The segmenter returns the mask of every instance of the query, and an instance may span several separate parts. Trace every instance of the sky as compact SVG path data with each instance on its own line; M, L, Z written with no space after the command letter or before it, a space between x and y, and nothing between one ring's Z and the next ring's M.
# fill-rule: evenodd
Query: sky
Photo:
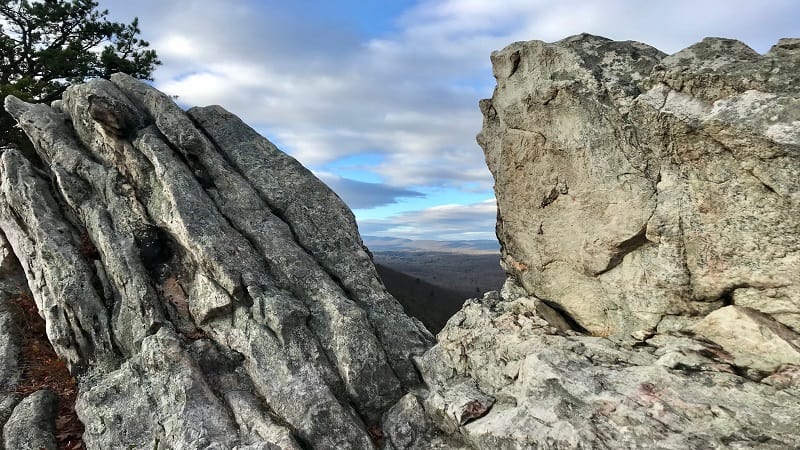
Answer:
M99 0L100 7L110 10L110 19L127 22L139 16L142 38L149 41L163 63L154 73L154 86L177 97L182 106L221 104L301 162L339 194L354 211L363 235L442 240L493 239L496 210L491 177L475 137L483 124L477 101L491 96L494 87L489 54L519 40L555 41L584 31L614 39L642 41L671 54L708 36L737 38L763 54L781 37L800 37L800 0L417 0L262 1L250 0Z

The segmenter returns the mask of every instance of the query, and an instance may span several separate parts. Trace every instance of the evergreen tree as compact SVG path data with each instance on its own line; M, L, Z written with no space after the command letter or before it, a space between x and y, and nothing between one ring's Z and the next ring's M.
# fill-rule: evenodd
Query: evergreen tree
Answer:
M60 98L68 85L96 77L108 78L112 73L123 72L138 78L149 79L156 65L160 64L155 51L149 48L149 43L138 38L140 31L137 17L128 25L107 20L108 10L98 10L98 3L91 0L0 0L0 100L0 110L7 95L13 95L29 102L47 103ZM22 132L14 126L15 120L3 110L0 116L0 148L9 146L27 149L31 145Z

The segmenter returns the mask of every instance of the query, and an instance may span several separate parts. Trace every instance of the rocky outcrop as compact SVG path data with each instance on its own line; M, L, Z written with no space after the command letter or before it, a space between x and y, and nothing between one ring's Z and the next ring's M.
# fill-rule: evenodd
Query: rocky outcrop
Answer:
M69 88L62 99L51 106L28 104L9 96L5 106L33 142L41 161L30 161L12 149L0 153L0 226L23 271L55 351L80 381L76 410L86 429L84 439L89 448L371 448L383 413L420 381L412 360L431 346L433 337L417 322L406 316L396 301L385 290L359 237L352 213L332 191L298 163L221 107L195 108L185 113L168 97L145 84L122 74ZM2 372L16 373L13 366L0 366Z
M26 283L22 270L2 232L0 232L0 430L10 417L14 408L20 399L16 392L21 377L20 356L20 335L17 322L12 310L11 302L19 295L26 290Z
M673 325L670 317L686 317L685 325L727 304L744 306L766 313L796 331L800 330L800 177L800 130L800 100L796 74L800 63L795 40L783 40L763 57L736 40L709 39L669 56L643 44L580 36L554 44L518 43L492 55L498 85L492 99L481 103L486 119L479 139L495 179L500 215L498 227L506 268L529 292L552 303L593 334L610 335Z
M786 39L762 56L736 41L711 38L670 56L643 44L582 35L551 44L536 41L516 43L491 55L498 84L492 99L481 102L485 125L478 138L495 179L499 210L498 228L508 280L502 290L467 302L432 343L432 337L387 294L358 235L352 214L335 194L300 165L221 107L194 108L185 113L163 94L125 75L74 86L53 106L29 105L9 96L5 105L34 143L41 161L30 161L12 149L0 153L0 339L0 408L4 445L14 447L27 439L44 448L52 447L52 402L45 390L21 400L15 390L20 378L13 318L6 309L10 297L29 290L47 324L47 335L57 353L79 378L78 413L85 426L84 440L89 448L337 449L382 446L386 449L791 448L800 446L800 241L800 40Z
M491 55L497 84L492 99L480 102L485 124L478 138L494 177L499 210L497 230L509 279L502 292L467 302L438 336L439 343L419 360L427 388L408 395L388 413L386 423L402 423L405 418L424 416L414 435L401 426L386 427L388 448L426 448L426 439L453 439L475 449L558 448L793 448L800 445L796 423L800 393L800 114L800 40L784 39L763 56L737 41L711 38L670 56L644 44L579 35L555 43L519 42Z
M438 336L440 342L421 359L421 369L429 390L412 394L388 414L387 424L414 413L412 401L435 426L426 428L421 420L415 434L385 426L391 449L424 449L430 439L460 439L462 448L489 449L545 448L572 449L588 448L663 449L707 448L793 448L800 444L800 437L795 424L800 411L800 371L797 366L785 365L759 382L718 344L684 335L663 333L624 342L559 329L540 315L541 301L507 288L502 295L494 292L479 300L470 300ZM408 436L422 436L416 441Z

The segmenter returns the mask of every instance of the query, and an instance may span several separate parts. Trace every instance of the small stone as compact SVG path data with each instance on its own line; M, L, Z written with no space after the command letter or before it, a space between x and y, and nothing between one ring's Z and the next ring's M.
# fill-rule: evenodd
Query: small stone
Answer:
M714 311L694 326L692 331L718 344L726 351L733 356L735 365L767 372L774 371L784 364L800 365L800 349L797 345L800 340L800 336L783 325L764 314L748 308L731 305Z
M652 329L644 329L640 330L637 330L631 333L631 337L641 342L645 341L650 338L656 334L656 330Z

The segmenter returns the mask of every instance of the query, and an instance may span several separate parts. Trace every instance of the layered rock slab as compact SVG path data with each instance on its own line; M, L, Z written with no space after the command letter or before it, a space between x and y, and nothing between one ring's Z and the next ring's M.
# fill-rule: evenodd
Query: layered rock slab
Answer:
M20 295L27 293L26 282L23 272L4 235L0 231L0 430L12 414L14 408L20 400L20 396L16 392L22 373L20 362L21 339L19 325L12 309L11 302ZM0 441L4 442L2 432L0 432Z
M419 323L405 316L396 301L385 291L362 244L351 212L334 193L296 162L221 108L212 108L213 115L190 118L165 95L130 77L120 75L71 87L55 105L30 105L9 96L6 107L33 142L41 161L32 163L11 149L0 154L0 225L22 266L56 352L79 378L80 390L76 410L87 428L84 438L89 448L131 447L186 448L370 448L374 443L366 428L377 425L383 412L420 381L410 360L430 347L433 338ZM268 161L280 171L264 176L251 168L256 161ZM212 117L214 124L205 129L202 117ZM227 130L240 130L232 139Z

